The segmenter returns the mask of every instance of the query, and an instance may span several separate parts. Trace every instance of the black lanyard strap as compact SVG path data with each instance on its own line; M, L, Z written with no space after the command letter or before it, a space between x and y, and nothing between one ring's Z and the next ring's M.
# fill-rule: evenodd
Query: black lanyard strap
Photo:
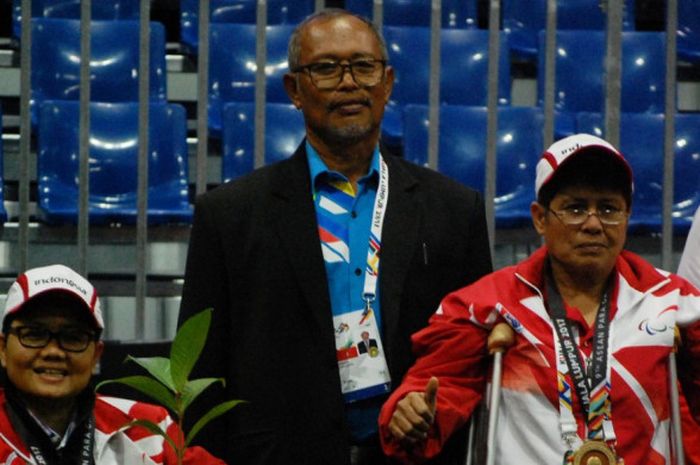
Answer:
M548 260L545 269L545 279L549 312L559 341L561 352L565 360L573 381L573 384L587 417L590 410L590 392L602 382L606 381L607 377L609 328L610 300L612 285L612 280L609 280L602 297L595 321L592 356L590 360L588 373L586 372L579 348L573 334L573 328L570 321L566 316L565 306L552 275L551 265Z

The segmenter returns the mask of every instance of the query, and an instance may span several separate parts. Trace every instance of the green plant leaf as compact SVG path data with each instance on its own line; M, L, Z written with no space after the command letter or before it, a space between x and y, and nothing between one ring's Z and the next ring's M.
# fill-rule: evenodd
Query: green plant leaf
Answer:
M211 321L212 309L208 309L196 314L183 323L179 329L172 343L170 355L170 366L172 378L176 391L182 392L191 372L205 345L208 332Z
M159 435L163 437L171 446L178 456L178 448L176 444L172 438L156 424L150 421L146 420L134 420L128 424L129 427L136 426L140 426L145 428L151 432Z
M174 412L179 416L182 412L178 412L176 405L176 400L175 395L159 382L146 376L131 376L117 379L104 381L98 384L95 389L96 390L107 384L112 384L116 383L126 385L133 388L150 397L162 405Z
M168 358L160 357L144 357L136 358L128 355L127 361L133 361L149 372L150 374L173 392L178 392L172 378L171 371L171 362Z
M196 422L188 434L185 444L186 448L202 428L212 420L222 415L241 403L247 401L239 400L230 400L217 405L210 410Z
M211 385L217 382L221 382L222 386L226 384L223 378L203 378L189 381L185 385L182 394L182 406L183 410L188 408L189 405L205 390Z

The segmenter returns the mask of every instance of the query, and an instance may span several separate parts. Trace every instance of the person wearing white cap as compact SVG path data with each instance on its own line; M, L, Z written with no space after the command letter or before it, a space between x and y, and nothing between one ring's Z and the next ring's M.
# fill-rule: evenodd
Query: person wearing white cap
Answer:
M125 399L96 395L90 385L92 373L102 354L104 345L100 338L104 326L99 299L94 287L78 273L63 265L52 265L29 270L18 277L9 289L2 317L0 340L0 359L5 377L0 395L0 465L34 464L69 465L177 464L175 453L163 438L141 427L130 425L133 420L149 420L156 423L174 439L180 437L178 428L164 408ZM226 465L200 448L190 448L185 455L185 464Z
M495 325L505 322L512 329L513 343L503 357L503 371L494 450L496 465L523 464L639 465L672 463L668 363L674 344L674 327L679 326L684 335L681 349L696 361L700 355L700 292L683 278L656 268L638 256L624 249L633 189L632 170L621 153L608 142L590 135L579 133L556 142L546 150L538 164L535 185L537 199L531 206L532 223L545 244L524 261L493 273L470 285L447 296L431 319L430 325L412 336L417 361L383 407L380 417L380 431L385 453L410 463L434 456L454 429L466 422L482 398L488 370L487 339ZM697 362L680 366L688 383L685 392L695 419L699 419L700 381ZM687 453L696 454L698 445L685 443ZM686 425L693 422L686 408Z

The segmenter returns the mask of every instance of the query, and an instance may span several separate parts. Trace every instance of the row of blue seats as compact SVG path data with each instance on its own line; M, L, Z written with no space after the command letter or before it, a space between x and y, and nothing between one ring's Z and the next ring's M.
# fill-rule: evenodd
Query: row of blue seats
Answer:
M212 24L209 93L209 126L213 135L220 135L223 104L235 101L253 101L255 93L255 53L256 29L254 25L228 24ZM75 58L80 55L79 24L78 20L34 19L33 23L32 119L36 125L36 110L42 101L58 99L79 100L79 60ZM605 53L605 39L603 31L572 31L557 32L555 107L559 112L602 111L604 102L603 64ZM95 21L92 26L91 100L108 102L137 101L138 94L138 23L133 21ZM402 146L401 107L407 104L426 104L429 93L430 31L426 28L385 26L384 31L396 80L383 128L388 145ZM447 29L441 32L441 73L440 102L458 105L485 105L487 101L488 49L488 31ZM662 112L665 104L665 34L653 32L624 32L622 39L622 111ZM268 26L267 37L266 93L268 102L287 103L288 99L282 83L282 75L287 72L287 43L293 25ZM150 68L151 100L165 102L167 98L164 31L162 25L152 22ZM507 34L501 34L499 57L498 101L500 105L509 105L511 84ZM539 106L542 102L544 81L538 73ZM540 54L540 70L544 70L544 55ZM557 127L558 134L566 134L566 127Z
M523 57L535 58L539 50L537 35L544 28L546 17L546 0L502 0L503 29L507 34L513 51ZM557 5L557 28L562 29L604 29L606 17L599 0L558 0ZM680 59L695 62L700 61L700 0L678 0L678 50ZM431 0L383 0L383 16L385 24L404 26L430 26ZM212 23L254 23L256 19L257 0L208 0ZM443 0L441 7L442 19L441 23L444 28L470 29L477 27L477 0ZM315 9L315 0L268 0L268 24L296 24ZM92 17L99 20L138 19L140 0L113 0L109 2L92 2ZM193 51L197 50L198 38L199 0L180 0L181 40L184 46ZM32 5L32 17L80 18L80 0L33 0ZM350 10L371 17L373 9L373 0L345 0L345 7ZM634 30L636 4L634 0L625 0L623 11L623 30ZM14 0L13 27L14 34L19 38L21 13L20 0Z
M89 215L91 224L135 224L137 216L138 144L139 113L137 103L90 103ZM76 224L78 219L79 177L79 101L45 101L38 112L37 184L39 213L42 220L52 224ZM193 213L188 191L188 159L185 108L178 104L152 103L149 108L148 193L148 224L189 224ZM7 213L3 206L3 184L0 180L0 220L7 221ZM0 179L2 179L2 142L0 138Z
M135 223L137 211L138 105L134 103L92 103L91 107L90 142L90 219L93 224ZM73 223L77 222L79 109L78 102L50 101L42 105L39 119L37 168L39 207L44 219L50 223ZM542 137L543 117L541 110L527 107L501 107L498 112L496 214L497 226L501 228L520 227L529 223L529 204L534 198L532 184L535 166L543 145ZM193 217L188 195L188 166L185 111L180 105L153 103L149 112L149 166L148 223L189 223ZM621 119L621 147L635 170L635 188L631 226L635 232L655 232L661 227L664 115L648 113L623 113ZM487 108L444 105L440 109L440 134L438 170L465 184L484 191ZM678 114L676 118L674 220L678 231L686 231L700 202L700 114ZM222 170L223 181L237 178L253 170L254 150L254 105L238 102L224 106ZM304 122L300 113L290 104L267 104L266 112L265 163L272 163L290 156L304 137ZM406 135L404 155L410 161L426 166L429 128L428 107L421 105L408 105L403 113ZM575 130L603 136L601 114L583 112L575 117Z
M497 160L497 180L495 203L496 225L501 228L524 227L530 222L529 204L534 200L534 168L542 151L543 114L540 109L529 107L501 107L498 111ZM623 113L621 117L621 148L632 165L635 173L635 189L630 227L636 233L660 232L662 219L663 153L664 115L654 113ZM487 111L485 107L442 105L440 109L439 148L439 171L483 192L485 185ZM700 114L678 114L676 118L675 163L674 225L679 232L686 231L700 202ZM253 170L254 108L252 103L230 103L224 106L223 149L222 173L225 180L234 179ZM273 163L291 155L305 134L302 115L291 105L267 104L266 111L265 163ZM406 130L404 157L418 164L427 165L429 119L427 105L407 105L402 116ZM604 136L601 113L582 112L575 115L571 124L573 130Z

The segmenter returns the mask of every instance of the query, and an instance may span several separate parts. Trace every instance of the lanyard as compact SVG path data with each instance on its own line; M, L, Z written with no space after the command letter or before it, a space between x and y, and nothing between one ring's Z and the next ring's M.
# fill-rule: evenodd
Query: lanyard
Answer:
M64 462L80 465L91 465L95 463L93 458L95 421L93 412L94 398L92 391L89 387L76 398L79 405L75 421L75 427L69 434L68 440L64 437L65 446L58 451L40 421L32 414L12 383L8 383L5 391L7 398L7 406L6 410L11 423L18 435L22 439L37 465L53 464L57 459L57 454L62 454Z
M376 299L377 282L378 278L381 244L381 237L388 199L389 193L389 175L388 168L382 157L379 158L379 180L377 192L375 198L369 237L369 242L367 258L367 265L365 269L365 277L363 289L363 298L365 305L364 315L368 314L372 311L371 304Z
M610 419L610 406L609 395L610 389L608 357L610 300L612 285L609 281L604 293L596 316L595 323L592 355L587 372L574 337L573 328L565 313L564 304L552 277L551 266L547 261L545 277L549 307L554 326L555 337L558 343L557 349L558 388L559 392L562 433L566 436L576 432L576 426L572 411L569 378L577 393L587 418L588 438L600 440L615 440Z
M80 440L79 465L89 465L93 464L93 457L94 437L95 423L93 415L89 415L86 421L83 425L82 437ZM34 441L34 438L30 438L28 442L28 447L37 464L38 465L49 465L50 463L44 456L41 448L38 442Z

